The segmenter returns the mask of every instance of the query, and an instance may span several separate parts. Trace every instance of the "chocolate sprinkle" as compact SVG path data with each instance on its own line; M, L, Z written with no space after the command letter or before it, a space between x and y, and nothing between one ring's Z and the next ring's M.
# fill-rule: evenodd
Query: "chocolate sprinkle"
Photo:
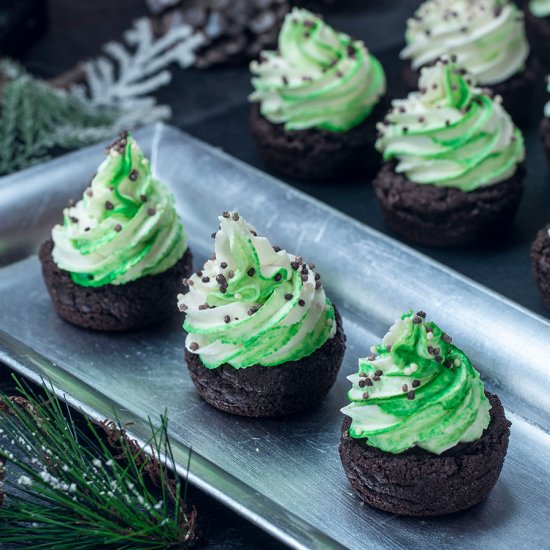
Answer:
M196 351L200 348L199 347L198 343L194 342L193 342L189 345L189 349L192 351Z
M375 376L379 377L383 375L383 371L379 369L375 371Z
M117 224L114 226L114 230L117 232L119 232L123 229L122 228L121 224Z
M373 382L371 378L369 377L368 376L365 380L365 385L368 386L373 386Z
M305 305L305 301L302 299L301 298L298 302L298 305L302 307L306 306Z
M407 394L407 398L410 400L414 400L415 398L415 394L413 390L410 390Z
M281 281L282 277L283 276L279 273L277 273L274 278L274 281L278 282Z
M154 216L156 213L156 212L155 208L151 207L150 206L147 210L147 214L150 216Z
M286 295L285 293L284 299L288 301L292 299L293 295L289 293L287 293Z
M209 276L205 276L202 278L202 282L207 283L210 281L210 277Z
M253 277L255 274L255 270L252 266L247 272L247 274L249 277Z
M406 392L410 391L408 390L408 386L407 384L403 384L402 387L402 391L406 393Z
M130 172L129 176L129 180L136 182L139 176L139 172L135 169L134 169Z
M416 379L412 381L412 388L416 388L420 386L421 384L422 383L418 380Z
M147 202L148 199L146 195L141 193L140 198L142 201L143 202Z
M230 322L230 317L229 315L225 315L223 319L226 324Z
M225 211L223 212L222 213L222 217L227 218L227 219L231 217L230 216L229 212Z
M363 400L364 399L368 399L369 398L369 394L368 392L364 392L362 395Z
M232 220L234 221L238 221L239 219L239 215L236 213L235 212L232 216Z
M106 201L104 206L106 210L112 210L114 209L114 205L109 201Z
M226 269L228 266L229 265L225 262L221 262L220 266L222 269Z

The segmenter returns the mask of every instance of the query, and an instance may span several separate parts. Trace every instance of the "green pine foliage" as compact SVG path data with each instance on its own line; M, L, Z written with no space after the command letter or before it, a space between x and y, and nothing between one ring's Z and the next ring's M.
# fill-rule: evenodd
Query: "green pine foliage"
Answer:
M0 175L4 175L47 159L51 151L57 147L69 149L81 146L110 136L115 115L112 110L94 108L60 90L56 90L26 73L14 65L3 62L0 66L0 73L5 74L0 113Z
M5 461L4 503L0 507L0 543L23 543L34 548L55 549L135 548L154 549L186 546L194 537L195 512L187 513L184 490L178 477L172 476L160 457L173 461L167 434L167 420L164 416L158 429L151 426L153 435L147 445L149 456L133 441L128 438L123 428L112 422L104 422L98 427L88 421L82 426L71 417L70 409L62 404L51 389L44 387L44 395L37 395L18 382L20 397L10 398L0 393L0 466Z

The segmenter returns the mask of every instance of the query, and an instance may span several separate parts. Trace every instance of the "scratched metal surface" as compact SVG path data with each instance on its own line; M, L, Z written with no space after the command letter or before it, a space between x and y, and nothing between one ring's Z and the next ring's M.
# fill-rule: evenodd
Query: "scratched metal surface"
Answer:
M31 378L49 377L71 401L97 417L111 416L113 407L122 420L135 420L133 430L140 439L147 436L146 416L155 417L168 407L180 471L184 471L187 448L193 447L190 480L293 547L301 548L435 548L484 546L491 548L544 547L550 541L548 466L550 459L550 364L550 323L385 236L170 127L159 126L137 133L138 140L152 156L155 173L172 187L198 264L210 254L217 215L224 209L237 209L275 243L316 262L329 294L343 313L349 348L338 382L322 405L305 414L287 420L255 420L232 417L210 408L197 398L182 360L184 336L177 318L153 330L117 335L98 334L74 328L57 318L47 297L34 251L56 221L67 199L79 196L101 158L102 147L97 146L0 180L0 339L0 360ZM470 355L492 390L498 391L513 423L510 447L501 478L488 500L470 510L444 518L425 521L394 517L365 507L352 493L343 475L337 451L339 425L348 384L345 378L401 311L420 307L444 327Z

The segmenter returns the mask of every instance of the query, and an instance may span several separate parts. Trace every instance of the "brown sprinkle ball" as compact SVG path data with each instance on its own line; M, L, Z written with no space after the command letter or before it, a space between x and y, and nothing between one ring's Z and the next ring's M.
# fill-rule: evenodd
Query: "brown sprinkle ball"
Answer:
M414 400L415 398L415 394L413 390L410 390L407 394L407 398L410 400Z
M228 278L230 278L230 279L234 277L234 272L231 270L229 270L228 273Z
M422 383L418 380L416 379L412 381L412 388L416 388L420 386L421 384Z
M357 375L360 377L367 377L367 374L365 372L361 372Z
M206 310L210 308L209 307L207 303L199 305L198 309L202 311L202 310Z
M137 181L137 180L139 176L139 172L135 169L134 169L130 172L129 177L129 179L134 182Z
M76 224L77 222L78 224L78 218L74 217L75 216L70 216L70 220L71 222Z
M200 348L199 347L198 343L194 342L193 342L189 345L189 349L192 351L196 351Z
M106 201L104 206L106 210L112 210L114 209L114 205L109 201Z
M228 266L229 265L225 262L221 262L220 266L222 269L226 269Z
M274 280L277 282L281 281L282 277L283 276L279 273L275 275Z
M219 285L224 286L228 285L227 284L227 281L224 275L222 274L218 274L216 277L216 281Z
M226 324L230 323L230 317L229 315L225 315L223 319Z
M236 213L235 212L232 216L232 220L234 221L238 221L239 219L239 215Z
M153 216L157 213L156 212L155 208L151 207L147 209L147 213L149 216Z
M423 320L422 317L418 316L414 316L412 321L414 325L415 324L422 324Z
M302 299L301 298L298 302L298 305L302 307L306 306L305 305L305 301Z
M378 370L375 371L375 376L379 377L383 375L383 371L378 369Z
M424 319L426 318L426 313L423 311L421 310L416 313L417 318L418 317L420 317Z
M117 232L119 232L123 229L122 228L121 224L117 224L114 226L114 230Z
M229 212L225 211L223 212L222 213L222 217L226 218L227 219L231 218L230 217L230 216Z
M358 384L360 388L362 388L366 386L367 385L366 380L360 380Z
M380 377L378 376L373 376L372 380L375 382L376 382L380 381Z
M92 197L93 195L93 191L92 189L88 189L86 190L86 194L88 197Z
M442 340L445 342L450 344L452 342L452 338L448 335L447 334L443 334L442 336Z
M287 293L286 295L285 293L284 299L288 301L292 299L293 295L289 293Z
M368 392L364 392L362 396L362 398L366 400L367 399L369 398L369 394Z
M141 193L140 198L142 201L143 202L147 202L148 199L146 195L142 194Z
M373 382L371 378L369 377L368 376L365 380L365 385L368 386L373 386Z
M435 355L435 361L439 363L442 363L443 362L443 358L441 356L437 355L436 357Z
M214 239L216 238L216 234L218 233L214 232L211 234L211 238Z
M187 310L189 308L184 304L182 303L178 305L178 308L180 312L183 312Z
M403 384L402 387L402 391L406 393L410 390L408 390L408 386L407 384Z
M376 355L373 353L371 354L367 357L367 360L372 362L373 361L376 359Z
M204 283L208 283L210 281L210 277L209 276L205 276L202 278L202 282Z
M258 308L255 306L254 306L248 310L248 315L250 316L254 314L258 311Z

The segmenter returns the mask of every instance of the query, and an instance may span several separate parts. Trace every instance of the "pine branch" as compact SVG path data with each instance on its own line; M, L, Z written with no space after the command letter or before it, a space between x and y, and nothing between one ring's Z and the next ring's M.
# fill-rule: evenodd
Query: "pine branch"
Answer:
M183 498L181 482L159 458L164 455L175 466L167 433L168 419L162 415L160 427L151 426L152 435L145 448L149 448L150 456L135 441L130 439L119 422L103 421L99 428L87 420L82 427L74 421L69 408L60 402L51 388L43 387L44 395L38 396L18 382L20 397L10 398L0 393L0 463L7 463L7 473L0 468L0 476L5 476L5 503L0 508L0 543L17 543L22 540L36 548L55 548L59 549L108 547L152 549L186 545L195 538L196 510L189 512ZM20 474L16 482L12 477L15 469Z

